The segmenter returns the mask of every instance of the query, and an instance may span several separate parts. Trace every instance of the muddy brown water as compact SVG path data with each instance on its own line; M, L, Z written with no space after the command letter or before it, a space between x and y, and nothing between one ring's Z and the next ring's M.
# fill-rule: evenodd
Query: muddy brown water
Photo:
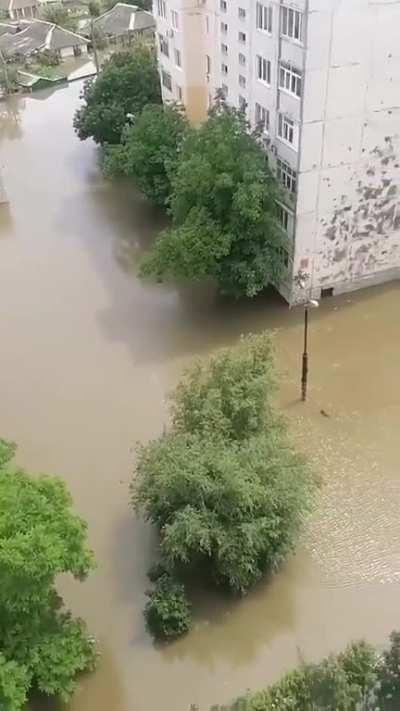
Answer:
M68 709L81 711L187 711L192 702L205 711L214 703L225 703L249 687L256 688L270 682L301 659L311 660L343 647L349 640L363 636L380 645L393 627L400 627L399 594L400 570L399 480L400 358L399 286L395 284L324 302L312 315L310 331L310 391L307 405L298 402L299 368L302 337L302 313L290 310L276 297L265 296L250 302L235 303L218 298L210 287L183 288L142 283L136 276L136 261L165 221L131 187L106 184L98 170L95 146L77 141L70 123L79 99L79 83L50 94L45 93L0 104L0 160L11 204L0 209L0 433L19 442L19 461L31 470L57 473L68 482L77 509L86 519L99 567L86 583L59 581L68 605L85 618L103 649L98 671L84 680ZM233 602L199 591L195 601L195 628L187 637L167 647L154 647L144 628L142 616L147 569L154 555L155 538L148 526L134 519L129 509L128 485L132 468L132 445L159 434L166 417L165 396L192 358L236 342L241 333L277 327L277 356L282 379L280 400L290 418L297 445L309 453L324 482L317 509L296 554L271 581L266 581L241 601Z

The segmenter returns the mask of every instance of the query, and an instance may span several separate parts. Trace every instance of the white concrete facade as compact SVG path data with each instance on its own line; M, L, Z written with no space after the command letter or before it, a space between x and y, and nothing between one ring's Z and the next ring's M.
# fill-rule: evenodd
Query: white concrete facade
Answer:
M204 119L209 98L222 86L229 102L237 106L245 101L249 120L253 125L261 120L265 123L265 145L280 178L288 189L282 216L288 235L288 278L281 291L290 301L350 290L400 277L400 0L199 0L165 0L165 16L161 18L159 12L161 0L155 0L156 32L164 37L172 27L172 9L177 13L181 32L170 39L169 57L160 51L160 67L171 75L171 90L163 88L164 100L179 99L178 85L190 118L195 121ZM299 272L307 274L306 290L295 288L294 278ZM174 67L174 41L182 50L180 69Z

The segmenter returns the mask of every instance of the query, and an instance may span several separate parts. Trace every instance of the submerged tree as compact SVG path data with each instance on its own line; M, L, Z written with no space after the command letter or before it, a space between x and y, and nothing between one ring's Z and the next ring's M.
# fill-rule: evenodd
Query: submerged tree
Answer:
M113 54L103 67L97 78L86 82L83 92L84 105L75 112L74 127L81 141L92 137L96 143L120 144L123 130L131 117L139 114L145 105L161 103L160 84L155 55L152 49L144 44L138 43L133 46L132 50Z
M375 705L375 696L378 680L377 670L378 656L373 647L362 641L350 645L343 653L336 657L330 656L318 664L306 664L284 676L281 680L264 690L238 700L232 707L232 711L286 711L370 711L387 708Z
M310 507L313 489L313 480L305 463L293 450L288 440L285 425L272 407L271 396L274 386L271 339L266 335L247 337L234 349L223 351L205 364L199 363L188 372L172 397L172 428L166 435L139 449L136 476L132 485L133 503L159 530L163 563L170 575L183 579L189 574L200 570L209 579L237 593L243 593L256 583L267 570L275 569L294 546L303 520Z
M42 475L34 478L10 464L14 451L13 445L0 440L0 700L6 699L4 709L16 710L24 708L24 699L32 688L67 701L75 689L77 673L93 668L96 657L95 646L82 620L72 618L56 591L55 580L60 573L69 573L79 580L83 579L94 565L93 555L87 544L87 525L71 511L71 498L63 482L53 477Z
M151 254L144 261L141 274L150 276L194 280L210 276L216 278L222 291L230 294L253 296L269 284L279 282L283 266L282 252L283 231L278 219L278 209L276 201L281 191L268 166L265 154L251 133L243 112L227 107L224 102L218 102L211 111L208 120L197 130L193 130L184 142L171 183L171 212L173 220L172 228L159 237Z
M124 175L133 179L139 188L156 204L162 206L168 205L171 193L171 176L175 173L179 149L188 130L188 125L182 110L176 106L169 106L147 105L132 125L125 128L122 137L122 142L120 146L112 146L106 151L104 167L106 173L110 176Z

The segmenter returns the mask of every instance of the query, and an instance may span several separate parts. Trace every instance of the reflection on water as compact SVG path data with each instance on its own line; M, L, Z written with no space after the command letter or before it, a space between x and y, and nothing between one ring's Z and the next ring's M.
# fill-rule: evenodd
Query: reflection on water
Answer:
M312 317L310 329L310 400L305 405L298 402L299 370L302 339L302 311L290 311L276 295L267 294L251 302L234 302L218 297L209 285L192 287L144 283L136 279L137 261L165 220L128 184L110 185L100 176L96 147L78 142L71 128L72 115L79 101L80 84L76 83L45 97L14 99L0 107L0 156L11 205L0 208L0 433L20 442L20 461L31 468L60 473L70 486L78 510L87 520L99 567L83 586L66 579L60 583L68 604L86 619L104 649L98 672L82 680L82 688L69 706L70 711L187 711L191 702L200 704L201 710L270 681L301 659L314 659L342 647L349 639L364 636L379 644L398 623L399 529L397 512L400 502L397 444L400 386L397 284L325 302ZM195 628L187 637L170 646L154 646L145 631L142 614L147 583L146 571L156 552L155 534L141 521L134 520L128 506L134 442L159 434L166 417L165 396L192 357L235 342L242 333L277 327L277 358L282 377L281 400L291 420L293 435L299 447L309 453L322 482L318 509L310 522L298 552L274 578L265 581L242 600L229 600L198 590L194 596ZM48 708L42 699L35 709Z

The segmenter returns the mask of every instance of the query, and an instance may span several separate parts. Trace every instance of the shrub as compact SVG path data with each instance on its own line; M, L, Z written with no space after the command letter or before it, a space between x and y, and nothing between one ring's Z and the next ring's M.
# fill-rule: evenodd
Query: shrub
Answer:
M350 645L344 652L336 657L331 656L319 663L305 665L285 675L281 680L264 690L239 699L232 707L232 711L365 711L379 708L373 703L377 684L377 654L371 646L362 641ZM387 707L382 705L382 711Z
M147 626L149 631L156 639L163 640L169 640L177 637L187 632L191 626L190 606L186 599L183 585L175 581L172 577L167 574L163 574L156 581L154 590L147 593L149 599L146 604L144 613Z
M172 426L169 433L139 448L135 478L131 486L133 503L159 530L163 562L172 574L187 574L199 569L215 582L237 593L243 593L258 581L266 571L275 569L293 547L312 500L314 483L306 464L295 453L289 443L284 423L274 412L270 396L274 386L271 338L264 334L243 339L237 348L224 350L206 364L198 363L189 371L172 396Z

